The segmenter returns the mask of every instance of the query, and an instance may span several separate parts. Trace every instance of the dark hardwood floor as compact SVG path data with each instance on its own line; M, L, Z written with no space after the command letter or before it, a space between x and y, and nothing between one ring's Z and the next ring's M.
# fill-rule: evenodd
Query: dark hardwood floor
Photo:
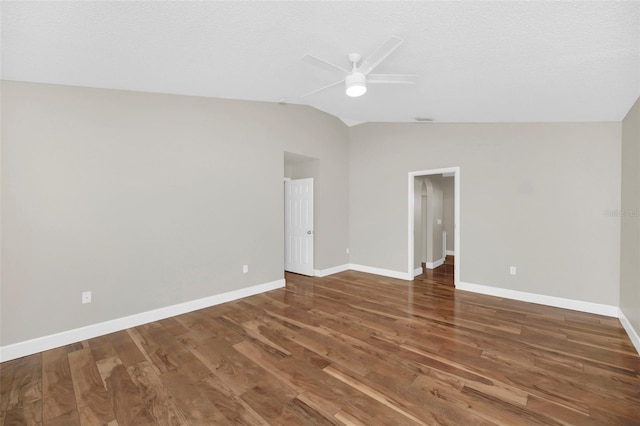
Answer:
M443 265L441 270L427 271L412 283L350 271L319 279L287 274L288 287L0 364L0 424L93 425L105 424L134 425L380 425L446 424L451 425L627 425L640 424L640 359L617 319L524 303L454 290L452 265Z
M415 278L423 283L427 283L454 286L454 256L446 255L444 264L434 269L427 269L425 263L422 262L423 274Z

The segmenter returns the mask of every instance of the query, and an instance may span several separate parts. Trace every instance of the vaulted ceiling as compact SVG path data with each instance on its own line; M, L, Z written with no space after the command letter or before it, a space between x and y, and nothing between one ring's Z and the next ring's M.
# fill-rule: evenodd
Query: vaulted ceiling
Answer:
M586 1L338 2L17 2L2 1L2 78L10 80L310 105L342 119L349 125L364 122L411 122L418 116L444 122L503 122L620 121L640 94L640 1ZM374 72L417 74L416 85L370 85L364 97L348 98L340 85L304 98L300 95L343 78L342 74L324 70L299 61L307 53L349 69L348 54L355 51L366 57L392 35L400 36L404 42Z

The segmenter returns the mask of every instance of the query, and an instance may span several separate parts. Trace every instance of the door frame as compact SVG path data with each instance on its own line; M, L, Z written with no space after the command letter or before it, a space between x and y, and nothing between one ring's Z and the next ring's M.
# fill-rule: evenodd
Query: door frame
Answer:
M414 181L416 177L446 174L453 174L454 180L454 254L455 258L454 269L454 286L458 286L460 279L461 262L460 251L460 167L450 167L445 168L408 172L408 270L408 276L411 281L414 277L414 248L415 190Z

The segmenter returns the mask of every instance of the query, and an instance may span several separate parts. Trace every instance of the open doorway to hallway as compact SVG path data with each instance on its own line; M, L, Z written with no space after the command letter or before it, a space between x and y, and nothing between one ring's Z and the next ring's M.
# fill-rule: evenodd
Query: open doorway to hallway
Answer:
M441 284L454 285L459 282L460 258L459 214L460 210L459 193L460 183L458 166L453 168L429 170L409 173L409 209L408 244L409 262L408 266L409 274L416 279L433 281Z

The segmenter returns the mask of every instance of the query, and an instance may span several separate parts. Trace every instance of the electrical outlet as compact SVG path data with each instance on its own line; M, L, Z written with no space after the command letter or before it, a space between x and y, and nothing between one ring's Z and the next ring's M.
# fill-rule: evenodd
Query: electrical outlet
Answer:
M516 275L517 271L515 266L511 266L510 269L510 274L512 275Z
M248 273L248 265L243 265L243 273Z
M346 253L349 254L350 253L349 248L346 248Z
M91 303L92 301L92 295L91 291L84 291L86 292L82 292L82 303L84 304Z

